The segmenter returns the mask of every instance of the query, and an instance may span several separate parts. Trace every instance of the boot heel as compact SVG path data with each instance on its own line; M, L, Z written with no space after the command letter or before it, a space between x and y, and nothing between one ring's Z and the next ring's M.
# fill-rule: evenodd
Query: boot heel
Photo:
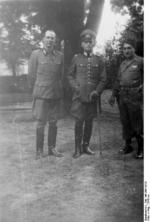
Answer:
M63 157L63 154L58 152L55 148L48 147L48 155L51 156L59 157Z
M73 155L73 158L76 159L81 156L81 153L79 149L76 149Z

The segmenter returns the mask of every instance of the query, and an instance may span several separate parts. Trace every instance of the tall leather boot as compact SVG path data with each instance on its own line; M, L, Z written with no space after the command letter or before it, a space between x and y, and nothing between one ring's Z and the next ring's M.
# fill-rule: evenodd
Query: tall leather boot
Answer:
M90 155L92 155L95 153L89 148L89 144L92 133L93 120L91 119L89 120L85 120L84 130L83 139L83 153Z
M44 137L44 127L40 127L38 128L37 126L36 133L36 159L40 159L38 158L43 157L43 151Z
M144 144L143 137L140 135L136 136L136 137L138 145L137 154L136 153L136 158L141 159L143 158L143 150Z
M77 158L80 157L82 152L81 151L81 146L83 131L83 121L77 120L75 123L75 151L73 155L73 158Z
M49 123L48 132L48 155L52 155L56 157L63 157L63 155L57 151L55 147L56 147L56 143L57 129L56 122L52 122L54 123Z
M131 139L127 139L125 140L125 144L124 148L119 151L120 153L125 154L131 153L133 150L132 146L131 145Z

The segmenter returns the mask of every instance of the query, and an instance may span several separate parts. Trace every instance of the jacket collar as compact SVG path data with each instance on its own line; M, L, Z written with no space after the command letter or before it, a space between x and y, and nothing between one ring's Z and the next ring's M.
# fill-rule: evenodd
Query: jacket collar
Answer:
M84 52L83 55L87 57L91 57L93 54L91 51L90 53Z
M44 55L50 55L48 54L56 55L56 51L54 50L53 49L52 53L50 53L44 48L43 47L42 51Z

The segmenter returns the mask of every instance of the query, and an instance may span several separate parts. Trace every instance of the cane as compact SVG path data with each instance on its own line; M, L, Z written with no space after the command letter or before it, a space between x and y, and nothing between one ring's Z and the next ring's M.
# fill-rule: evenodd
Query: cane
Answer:
M97 99L97 119L98 133L98 140L99 154L101 157L102 153L101 138L101 132L100 121L101 107L101 98L100 95Z

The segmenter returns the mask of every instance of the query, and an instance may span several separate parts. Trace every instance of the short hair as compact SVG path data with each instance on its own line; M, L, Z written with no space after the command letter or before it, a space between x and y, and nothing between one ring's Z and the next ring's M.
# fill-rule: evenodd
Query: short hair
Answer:
M42 36L42 40L44 38L47 32L51 32L55 34L56 37L56 32L54 30L50 29L49 29L47 30L44 32L43 32Z
M123 41L122 48L124 44L128 44L131 45L135 50L136 48L136 43L135 39L128 39L130 38L126 39Z

